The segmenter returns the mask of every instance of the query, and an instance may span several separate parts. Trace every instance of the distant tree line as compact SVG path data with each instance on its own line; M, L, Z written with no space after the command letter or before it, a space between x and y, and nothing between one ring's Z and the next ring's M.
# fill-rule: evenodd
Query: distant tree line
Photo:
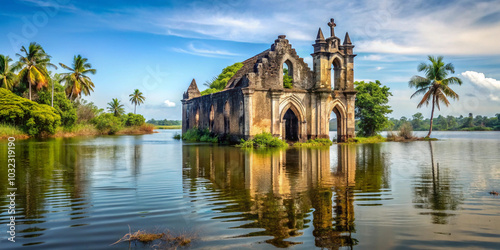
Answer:
M159 126L164 126L181 125L182 123L182 121L178 120L166 120L168 119L160 120L151 119L147 121L147 123Z
M451 116L444 116L440 115L434 119L432 130L446 131L448 130L457 131L461 130L466 131L484 131L493 130L500 131L500 112L493 117L490 117L478 115L474 117L472 113L469 113L469 115L465 117L461 115L457 117ZM425 131L429 130L430 119L423 117L422 113L418 112L409 119L404 116L399 119L391 118L389 120L391 124L386 128L389 130L398 130L404 123L410 123L415 131Z

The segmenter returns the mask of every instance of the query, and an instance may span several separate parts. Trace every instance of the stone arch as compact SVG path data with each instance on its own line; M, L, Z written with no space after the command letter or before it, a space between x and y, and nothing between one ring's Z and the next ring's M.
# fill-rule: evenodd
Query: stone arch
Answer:
M210 108L209 119L209 125L210 131L213 131L214 129L214 123L215 113L213 103Z
M341 76L343 69L342 64L343 66L342 59L338 56L334 56L331 63L331 84L332 88L336 90L343 89L342 77Z
M304 104L302 102L298 97L294 95L290 95L290 96L284 98L280 103L279 108L280 117L281 119L284 115L283 111L287 111L285 109L292 107L294 108L297 113L299 120L299 121L304 122L306 121L305 116L306 113Z
M200 127L199 124L199 119L200 121L199 116L199 112L200 114L199 109L201 108L197 107L199 108L194 108L196 109L195 114L195 119L194 126L196 127Z
M284 99L280 104L279 108L280 112L281 134L282 139L285 139L293 141L299 141L305 138L305 125L306 121L305 116L305 108L299 98L293 95Z
M229 101L226 101L224 107L223 115L224 117L224 132L225 134L229 134L230 132L230 106Z
M347 136L346 117L347 117L346 108L343 104L343 103L337 100L334 100L330 106L329 111L329 117L328 122L330 121L331 117L331 112L333 112L336 114L337 122L337 142L344 142L347 140Z

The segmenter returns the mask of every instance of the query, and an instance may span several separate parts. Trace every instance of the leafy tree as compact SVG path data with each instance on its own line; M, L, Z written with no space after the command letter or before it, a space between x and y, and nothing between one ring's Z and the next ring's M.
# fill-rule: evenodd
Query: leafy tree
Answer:
M122 122L119 117L116 116L110 113L104 113L92 119L92 122L101 133L106 134L114 134L120 130L122 125Z
M228 82L237 72L242 66L243 68L243 63L239 62L227 67L222 70L221 74L220 74L210 82L206 82L205 85L209 88L201 92L201 95L205 95L221 91L225 88Z
M284 68L283 71L283 87L291 89L293 85L293 78L290 76L287 68Z
M6 88L7 89L12 90L14 85L17 83L17 76L14 72L12 67L9 63L13 60L8 56L5 56L0 54L0 87Z
M74 103L76 107L78 120L77 122L80 123L84 123L90 121L95 117L98 116L104 112L104 109L101 109L96 106L93 102L88 102L84 99L80 99L75 102Z
M78 119L76 109L72 102L66 98L66 95L62 92L54 93L54 99L53 106L57 112L57 113L61 118L61 125L69 128L73 126ZM52 97L50 91L40 91L39 94L39 98L37 101L38 103L43 104L50 105Z
M392 112L389 105L387 105L389 100L388 97L393 95L392 94L389 87L383 85L378 81L366 83L363 81L354 83L355 87L357 91L355 103L356 107L355 112L356 118L360 119L359 129L360 127L360 135L365 136L373 136L378 132L384 129L388 124L388 119L386 115Z
M125 126L139 126L145 123L145 119L142 115L138 114L128 113L130 114L124 115L121 118Z
M8 124L16 126L20 126L22 130L32 136L37 136L46 133L53 134L60 123L61 118L60 117L55 109L47 105L37 103L18 96L7 89L0 88L0 120Z
M112 113L113 113L113 115L118 117L119 116L125 113L124 109L124 105L120 103L120 102L117 98L113 98L111 102L108 103L108 111Z
M54 64L50 63L50 57L38 43L31 42L27 50L23 45L21 48L21 52L24 52L24 56L18 53L15 55L19 57L19 61L14 64L13 70L19 70L18 77L21 83L26 86L27 84L29 91L29 99L32 100L32 87L35 86L37 91L42 89L48 87L49 79L50 77L47 70L47 67L57 68Z
M91 68L93 66L89 63L87 58L84 58L80 55L75 55L73 61L72 68L65 65L66 64L59 63L62 67L70 71L69 73L62 73L62 80L65 84L65 91L67 96L70 100L74 100L80 97L82 92L87 96L88 96L95 86L88 74L95 74L96 70Z
M413 127L413 129L418 130L422 125L424 118L422 114L423 113L418 112L412 116L412 120L411 123Z
M417 68L419 72L425 72L425 77L419 76L413 76L409 82L409 86L417 89L415 93L410 97L412 98L418 95L424 95L417 107L418 108L425 104L427 106L432 102L432 108L430 120L430 126L428 135L425 137L430 137L432 130L432 125L435 105L440 111L440 103L442 103L449 107L450 102L448 101L447 97L458 100L459 96L448 85L456 84L461 85L462 81L457 77L447 77L449 73L454 73L454 67L452 63L444 64L442 56L437 57L429 56L428 57L430 64L426 64L425 62L420 63Z
M145 99L142 92L141 92L137 89L135 89L133 93L129 95L131 103L134 104L134 114L136 114L136 106L141 104L144 103Z

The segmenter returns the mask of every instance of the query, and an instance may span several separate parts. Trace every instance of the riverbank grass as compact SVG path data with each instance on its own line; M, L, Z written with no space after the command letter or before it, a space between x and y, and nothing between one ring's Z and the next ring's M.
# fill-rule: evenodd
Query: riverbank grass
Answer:
M155 125L155 129L180 129L183 127L180 125Z
M14 126L6 124L1 124L0 122L0 139L8 139L9 137L13 137L17 139L25 139L29 138L29 136L21 130L18 128Z
M241 139L241 140L240 144L235 145L238 147L245 148L265 148L269 147L274 148L284 148L288 147L288 143L287 142L276 137L273 137L271 133L263 132L262 133L255 135L253 139L247 140Z
M333 143L332 141L326 138L318 138L316 139L311 139L304 143L300 143L300 142L293 144L294 147L312 147L310 148L319 147L328 147L332 145Z
M366 137L361 137L349 138L346 143L350 144L354 144L371 143L375 143L386 142L387 140L387 139L380 135L374 135L376 136Z
M208 142L215 143L219 142L219 140L218 136L213 134L207 129L200 129L194 128L188 130L184 133L181 135L177 134L172 138L177 139L181 139L186 141L197 142Z

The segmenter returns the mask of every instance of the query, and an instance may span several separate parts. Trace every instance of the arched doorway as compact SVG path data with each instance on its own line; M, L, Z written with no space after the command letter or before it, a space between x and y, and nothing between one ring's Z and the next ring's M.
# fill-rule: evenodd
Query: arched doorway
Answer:
M209 116L209 123L210 131L213 132L214 130L214 118L215 116L214 111L214 107L215 106L211 105Z
M285 137L284 139L288 141L298 141L299 139L299 120L297 116L293 110L289 108L283 117L284 127L284 133Z
M337 142L346 142L347 138L346 132L345 121L345 117L344 112L342 108L338 103L337 105L335 105L331 112L329 122L330 127L330 131L334 131L336 128L337 134ZM332 129L332 126L335 126L335 129Z

